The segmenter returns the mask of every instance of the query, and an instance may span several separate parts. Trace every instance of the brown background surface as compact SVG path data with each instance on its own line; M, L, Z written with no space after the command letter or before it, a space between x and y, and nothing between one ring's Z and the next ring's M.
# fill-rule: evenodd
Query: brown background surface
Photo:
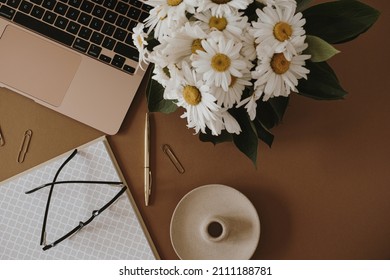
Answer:
M152 114L152 151L153 193L150 207L143 206L143 135L146 104L143 86L139 91L118 134L108 137L114 152L133 193L143 217L160 254L163 259L177 259L169 238L169 224L175 206L187 192L199 186L214 183L224 184L237 188L253 202L259 214L261 222L261 238L253 259L390 259L390 253L390 99L389 14L390 2L382 0L366 0L364 2L382 11L380 19L370 31L351 42L336 46L342 52L330 61L344 87L349 93L345 100L339 101L321 102L293 95L282 125L273 130L275 140L272 149L261 143L259 148L257 168L230 143L219 144L201 143L185 125L185 121L179 118L181 111L168 115ZM5 179L97 137L102 133L38 105L7 90L0 89L0 126L7 144L0 148L0 181ZM24 131L31 128L35 132L24 164L17 164L16 159ZM160 146L165 143L170 144L186 169L183 175L179 174L162 151Z

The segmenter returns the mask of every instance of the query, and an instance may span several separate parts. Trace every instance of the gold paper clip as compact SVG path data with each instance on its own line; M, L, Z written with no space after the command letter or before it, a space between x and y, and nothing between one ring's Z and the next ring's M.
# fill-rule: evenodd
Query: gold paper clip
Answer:
M182 174L186 171L185 170L184 168L178 159L175 155L173 151L169 145L168 144L164 144L162 147L162 149L164 152L168 157L175 167L180 174Z
M21 146L19 152L17 160L18 163L20 163L24 162L26 154L27 154L29 146L31 141L32 135L32 130L28 129L24 134Z
M5 145L5 141L1 131L1 128L0 131L0 146L4 146Z

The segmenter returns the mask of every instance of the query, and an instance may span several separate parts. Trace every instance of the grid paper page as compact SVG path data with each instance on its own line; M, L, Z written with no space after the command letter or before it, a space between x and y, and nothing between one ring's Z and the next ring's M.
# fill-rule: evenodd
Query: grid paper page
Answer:
M30 194L24 192L43 184L52 182L59 167L72 152L68 152L65 156L38 167L10 181L0 185L0 259L6 260L17 259L39 260L46 259L97 259L101 260L110 259L155 259L155 256L141 225L126 193L121 196L117 201L78 232L49 250L43 251L39 244L45 209L49 191L49 186ZM79 222L88 220L91 216L93 210L98 210L114 197L122 187L117 186L90 184L67 184L54 186L46 228L48 245L53 242L77 226ZM62 170L56 181L70 180L121 181L103 141L101 140L79 150L75 156Z

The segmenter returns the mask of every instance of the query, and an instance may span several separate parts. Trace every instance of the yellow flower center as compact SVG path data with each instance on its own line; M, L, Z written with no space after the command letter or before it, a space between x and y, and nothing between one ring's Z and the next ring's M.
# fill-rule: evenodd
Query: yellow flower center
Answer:
M201 44L201 39L195 39L192 44L191 48L191 52L194 54L196 54L197 49L198 50L203 51L205 51Z
M167 0L167 4L170 6L177 6L181 3L182 3L183 0Z
M216 4L225 4L230 2L232 0L212 0L210 1Z
M212 28L214 27L215 28L219 30L219 31L223 31L226 27L227 26L227 22L226 18L222 17L216 17L212 16L209 21L209 27Z
M276 53L271 60L271 67L276 74L283 74L289 70L290 63L291 62L287 60L283 54L284 53Z
M162 69L165 74L170 78L171 78L170 72L168 67L165 67Z
M200 91L194 86L193 86L188 85L183 88L183 96L186 102L191 105L198 105L201 101L202 97Z
M231 65L231 61L229 57L227 55L219 53L215 54L211 60L211 65L213 69L219 72L223 72L227 70L230 66Z
M138 35L137 38L138 44L141 46L143 46L143 40L142 36Z
M288 39L289 39L292 34L293 31L291 25L287 24L289 23L281 22L279 22L274 26L273 33L275 37L278 41L282 42Z

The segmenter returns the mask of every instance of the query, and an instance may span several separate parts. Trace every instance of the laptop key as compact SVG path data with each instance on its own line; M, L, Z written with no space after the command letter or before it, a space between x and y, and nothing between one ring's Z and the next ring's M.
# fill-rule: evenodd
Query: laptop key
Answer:
M7 3L7 5L11 6L13 8L17 8L19 5L21 1L22 0L8 0Z
M148 12L144 12L144 10L139 18L139 21L142 22L147 18L148 18L149 14Z
M43 15L45 10L43 8L36 6L35 6L32 11L31 14L34 18L35 17L39 19L42 18Z
M114 9L115 6L117 2L117 0L105 0L104 2L104 6L110 9Z
M127 15L132 19L137 20L139 17L141 13L141 10L138 9L134 7L131 7Z
M52 10L54 7L56 3L56 1L54 0L44 0L42 6L47 9L50 10Z
M116 40L113 39L109 37L105 37L103 41L102 46L107 49L112 50L114 47L116 43Z
M132 74L135 72L135 68L126 64L127 65L124 65L123 69L124 71L129 73Z
M118 42L115 47L114 52L118 53L119 54L135 61L138 61L139 55L137 49L131 47L121 42Z
M117 28L115 31L115 32L113 36L116 39L122 41L124 41L127 35L127 31L120 28Z
M102 53L99 57L99 59L105 62L110 63L111 62L111 58L103 54Z
M59 1L55 7L54 11L59 14L61 15L65 15L66 11L67 11L68 7L67 5L60 2Z
M103 33L106 35L110 36L114 33L115 27L114 25L107 23L106 23L103 25L102 32Z
M26 13L30 13L30 12L32 8L33 4L29 3L31 2L23 1L19 8L21 11Z
M88 51L88 55L90 55L96 58L98 58L102 50L102 48L96 45L92 44L91 45Z
M118 55L115 55L113 58L112 62L110 63L114 66L120 68L122 68L125 62L126 58L122 56Z
M81 10L86 12L89 13L91 12L95 4L89 1L85 0L82 4L81 6Z
M69 20L61 16L57 16L59 17L57 18L54 25L62 29L65 29L69 21Z
M130 19L124 16L122 16L120 15L117 20L116 23L116 25L122 28L126 29L130 22Z
M92 33L92 30L89 28L85 27L81 27L81 29L78 35L80 36L78 37L80 37L87 40L89 39Z
M97 18L93 18L90 24L90 27L95 30L98 31L101 29L104 23L103 21Z
M115 9L115 11L121 14L125 15L130 6L129 5L125 3L119 2Z
M132 6L141 7L142 6L142 2L139 0L130 0L130 4L134 5Z
M93 32L92 36L91 37L90 41L98 45L100 45L102 43L104 36L104 35L98 32Z
M80 38L76 38L76 39L73 45L73 48L82 52L86 52L88 50L90 43Z
M82 2L82 0L69 0L69 5L70 5L77 8L80 7L80 6Z
M111 11L107 11L105 15L104 20L109 22L111 23L115 23L116 19L117 21L118 14Z
M88 14L82 12L79 18L78 17L78 21L80 24L88 26L92 18L92 16Z
M51 38L58 42L66 45L71 46L75 38L76 37L72 35L55 27L47 25L43 22L23 13L17 12L15 15L14 19L13 19L15 23L25 26L27 28L47 37Z
M147 11L145 12L150 12L150 11L153 7L149 5L144 3L142 6L142 10Z
M80 11L75 9L72 7L70 7L66 14L66 17L72 20L76 20L78 17L80 13Z
M12 18L15 14L16 11L13 9L9 7L3 5L3 6L0 7L0 16L8 19L12 19Z
M106 11L106 8L101 7L99 6L95 6L92 12L93 15L99 18L103 18L104 15Z
M79 30L81 26L78 23L74 22L69 22L68 26L66 30L71 33L76 35Z
M43 20L46 22L50 24L53 24L57 16L55 13L48 11L47 10L43 17Z

